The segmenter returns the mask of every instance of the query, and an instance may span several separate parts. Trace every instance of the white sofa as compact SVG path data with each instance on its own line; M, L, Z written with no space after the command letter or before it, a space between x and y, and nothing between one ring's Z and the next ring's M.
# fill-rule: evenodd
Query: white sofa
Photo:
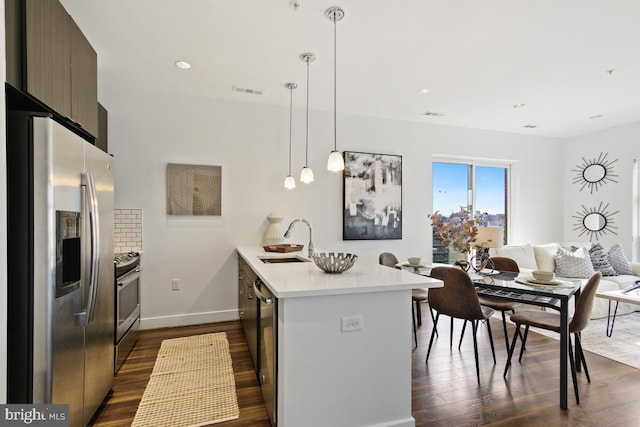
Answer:
M539 245L510 245L499 248L494 248L490 249L490 255L511 258L516 261L521 271L525 273L535 270L556 271L555 258L559 246L568 247L581 247L590 248L592 244L588 242L570 243L554 243ZM598 291L605 291L623 289L638 280L640 280L640 263L631 263L633 275L603 276L598 287ZM595 298L591 319L606 317L608 312L608 300L600 298ZM620 303L617 312L618 315L624 314L640 310L640 305ZM587 279L582 279L584 284ZM612 310L615 306L612 303Z

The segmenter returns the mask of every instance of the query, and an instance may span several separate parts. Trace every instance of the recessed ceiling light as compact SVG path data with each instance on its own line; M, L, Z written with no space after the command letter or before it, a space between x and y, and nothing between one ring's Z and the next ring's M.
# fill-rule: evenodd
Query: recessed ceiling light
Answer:
M420 94L426 94L430 93L431 90L427 88L420 88L417 92Z
M440 112L426 111L422 113L422 115L434 117L441 117L445 115L445 113Z
M533 129L537 127L537 125L527 124L529 125L525 125L522 127L526 128Z
M603 115L601 114L596 114L598 115L593 115L588 118L590 119L597 119L603 117Z
M527 104L523 103L517 103L519 104L515 104L514 103L513 108L521 108L525 106Z
M175 64L178 68L183 69L189 69L191 68L191 64L189 62L183 61L176 61Z

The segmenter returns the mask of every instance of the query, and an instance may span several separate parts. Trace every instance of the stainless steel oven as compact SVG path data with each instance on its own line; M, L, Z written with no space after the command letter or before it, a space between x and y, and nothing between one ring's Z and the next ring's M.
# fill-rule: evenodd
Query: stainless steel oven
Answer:
M140 323L140 288L141 268L139 264L139 254L135 253L130 253L116 258L115 313L116 324L115 325L115 351L114 370L117 371L121 366L137 340Z

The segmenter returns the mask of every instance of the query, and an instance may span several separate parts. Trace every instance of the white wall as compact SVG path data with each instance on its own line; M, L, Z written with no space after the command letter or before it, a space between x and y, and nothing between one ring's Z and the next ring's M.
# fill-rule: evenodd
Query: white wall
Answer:
M5 107L5 93L4 88L0 92L0 229L4 231L0 233L0 265L7 266L6 250L7 246L6 223L6 139L5 120L6 116ZM7 279L6 275L7 269L3 268L0 272L0 403L6 403L6 359L7 345L6 341L7 291ZM3 31L0 31L0 81L6 81L5 50L5 37L4 26L2 26ZM0 7L0 22L4 22L4 1Z
M349 251L376 260L379 252L389 250L404 258L413 255L431 259L431 229L427 216L431 211L431 163L433 155L455 155L514 160L516 170L513 242L542 242L559 240L563 232L561 214L553 207L562 205L562 187L556 184L562 176L561 140L345 115L338 115L338 149L403 155L403 239L382 241L342 241L342 175L326 172L326 158L333 145L333 113L311 111L309 128L309 164L314 170L315 182L289 191L282 188L287 169L289 120L288 108L145 91L101 83L100 100L109 112L109 147L115 158L116 208L143 208L143 263L142 306L143 328L221 320L236 317L236 264L234 248L239 245L259 245L267 225L266 215L273 211L284 217L283 228L294 218L305 217L312 223L316 249ZM167 163L222 165L222 217L168 217L165 213L165 171ZM293 175L298 177L304 161L304 110L294 109ZM298 223L290 241L307 244L308 230ZM171 278L182 279L182 291L171 291Z
M640 122L638 122L570 139L564 143L564 221L565 241L589 241L585 234L579 238L579 231L574 230L577 219L572 217L583 210L582 205L589 209L599 207L602 201L603 205L609 204L608 211L612 214L612 232L598 238L606 249L617 242L621 245L628 257L632 257L632 226L633 198L632 177L633 159L640 159L640 145L638 141L640 133ZM584 163L583 158L589 161L598 157L601 153L605 153L609 162L617 160L611 164L615 182L610 181L598 190L591 193L586 188L581 191L579 184L572 184L576 174L577 166Z

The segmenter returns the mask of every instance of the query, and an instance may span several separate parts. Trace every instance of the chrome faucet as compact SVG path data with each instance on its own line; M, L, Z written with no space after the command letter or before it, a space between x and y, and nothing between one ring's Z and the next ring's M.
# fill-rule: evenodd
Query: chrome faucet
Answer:
M298 222L302 222L306 224L308 226L309 230L308 258L312 258L314 254L314 247L312 241L312 228L310 224L306 219L302 218L298 218L298 219L293 220L289 225L287 230L284 235L285 238L289 238L290 234L293 229L295 223Z

